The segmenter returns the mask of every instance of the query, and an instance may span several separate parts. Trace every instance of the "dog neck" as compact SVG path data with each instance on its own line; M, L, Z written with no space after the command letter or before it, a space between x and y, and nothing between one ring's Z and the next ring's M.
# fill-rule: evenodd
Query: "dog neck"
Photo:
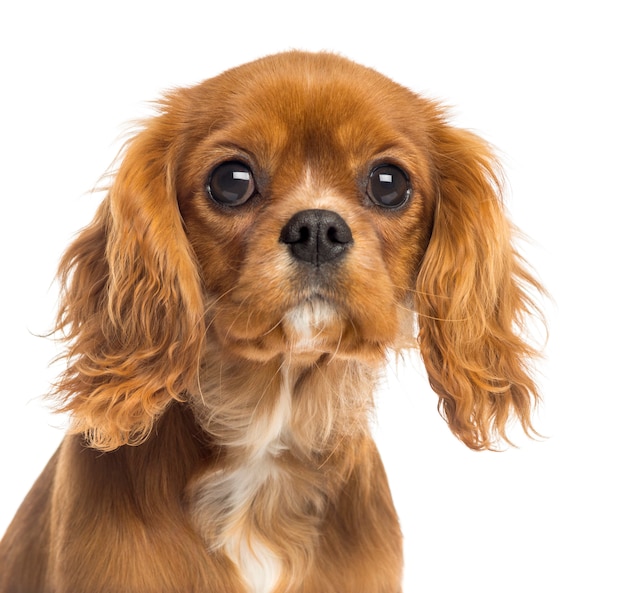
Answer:
M188 489L192 521L211 552L225 553L238 568L251 593L268 593L280 582L288 583L291 578L304 573L317 537L317 527L329 502L342 487L355 457L353 450L369 433L369 416L372 406L374 372L363 364L323 356L313 364L301 365L282 359L261 365L217 355L201 369L202 391L193 398L192 406L197 419L219 451L215 464L198 476Z
M369 433L369 417L373 407L373 393L379 368L362 362L337 358L324 354L312 362L293 361L289 356L279 357L267 362L253 362L229 355L217 349L207 357L199 372L199 391L191 396L192 407L197 420L215 445L231 458L254 458L287 450L297 457L312 460L322 456L348 435Z

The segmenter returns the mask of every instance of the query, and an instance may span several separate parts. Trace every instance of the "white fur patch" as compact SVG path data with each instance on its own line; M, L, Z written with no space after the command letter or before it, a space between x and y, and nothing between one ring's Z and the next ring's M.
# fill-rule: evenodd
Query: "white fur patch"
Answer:
M229 447L243 448L246 452L244 460L235 467L209 472L194 489L192 515L200 531L211 534L209 538L214 550L221 549L228 555L238 568L249 593L271 593L275 588L283 572L281 561L261 540L249 518L249 512L260 489L271 480L274 488L280 488L282 471L274 459L285 447L282 439L289 426L291 415L291 385L288 371L283 369L280 393L273 410L268 414L261 414L254 417L239 439L228 443Z
M337 314L335 309L331 305L320 299L315 299L292 308L285 316L285 323L289 333L293 338L292 348L296 351L315 351L321 334L324 328L337 321Z
M275 469L270 459L261 458L254 462L232 471L224 472L214 481L217 476L212 476L211 483L206 484L212 495L223 503L226 501L230 507L223 530L216 545L217 548L222 548L237 566L250 593L272 593L279 579L282 571L281 560L257 538L245 520L245 514L258 490L271 476ZM206 504L206 499L201 502Z

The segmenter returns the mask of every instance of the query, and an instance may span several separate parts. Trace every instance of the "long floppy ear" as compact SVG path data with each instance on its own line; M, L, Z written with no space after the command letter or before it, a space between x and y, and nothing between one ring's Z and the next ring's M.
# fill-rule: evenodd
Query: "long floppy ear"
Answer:
M500 438L510 443L506 432L508 418L517 417L526 434L534 433L530 415L539 394L529 371L529 362L536 352L522 337L524 317L536 310L527 289L542 291L540 285L524 268L523 261L512 245L512 228L503 211L497 163L486 143L471 133L442 124L434 133L436 174L439 194L432 235L418 275L416 301L419 324L419 346L432 387L439 396L439 410L454 434L473 450L493 449Z
M138 444L147 437L155 420L173 399L180 399L196 377L204 333L202 292L196 265L183 228L172 178L175 164L168 154L174 143L170 138L172 126L162 121L167 114L154 119L132 140L109 192L90 225L81 232L60 262L61 302L57 324L68 343L67 368L56 386L56 394L62 402L60 410L71 412L74 432L84 432L92 446L106 451L124 444Z

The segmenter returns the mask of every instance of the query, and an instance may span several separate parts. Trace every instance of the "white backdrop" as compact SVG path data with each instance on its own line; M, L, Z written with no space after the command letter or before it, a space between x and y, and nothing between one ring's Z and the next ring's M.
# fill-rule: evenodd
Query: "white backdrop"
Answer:
M617 1L531 0L524 2L441 0L394 2L319 0L308 2L111 1L98 3L41 0L0 7L1 305L0 534L62 437L63 418L52 415L40 398L57 372L47 366L58 350L52 341L36 337L52 326L56 295L52 282L58 258L74 233L88 222L100 197L88 193L116 155L127 123L148 113L147 103L171 86L192 84L248 60L285 49L332 50L377 69L406 86L455 106L455 123L478 132L500 148L510 184L508 203L513 219L533 241L523 248L555 301L544 303L551 331L545 359L539 368L544 401L538 415L538 429L551 438L539 443L519 438L519 448L503 453L472 453L455 440L436 413L436 400L419 365L394 368L380 391L377 435L406 537L406 592L550 593L573 590L626 592L625 558L624 404L624 243L625 161L624 20Z

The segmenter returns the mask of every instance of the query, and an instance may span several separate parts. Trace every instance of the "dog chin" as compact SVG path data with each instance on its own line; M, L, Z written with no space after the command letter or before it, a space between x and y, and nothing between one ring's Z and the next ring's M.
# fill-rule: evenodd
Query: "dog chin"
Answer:
M296 303L292 303L281 313L262 315L258 310L245 315L239 311L231 315L218 315L212 328L223 351L256 362L265 362L275 359L282 359L295 364L313 364L323 357L341 360L358 360L368 363L379 362L385 359L387 351L397 338L397 318L393 315L377 316L377 312L366 313L348 309L345 305L316 294ZM231 313L225 309L222 313ZM383 318L383 324L378 323Z
M287 338L291 353L295 354L320 353L328 352L330 343L336 348L340 344L343 331L343 321L336 307L327 301L320 298L314 298L292 308L285 314L283 322L283 329Z

